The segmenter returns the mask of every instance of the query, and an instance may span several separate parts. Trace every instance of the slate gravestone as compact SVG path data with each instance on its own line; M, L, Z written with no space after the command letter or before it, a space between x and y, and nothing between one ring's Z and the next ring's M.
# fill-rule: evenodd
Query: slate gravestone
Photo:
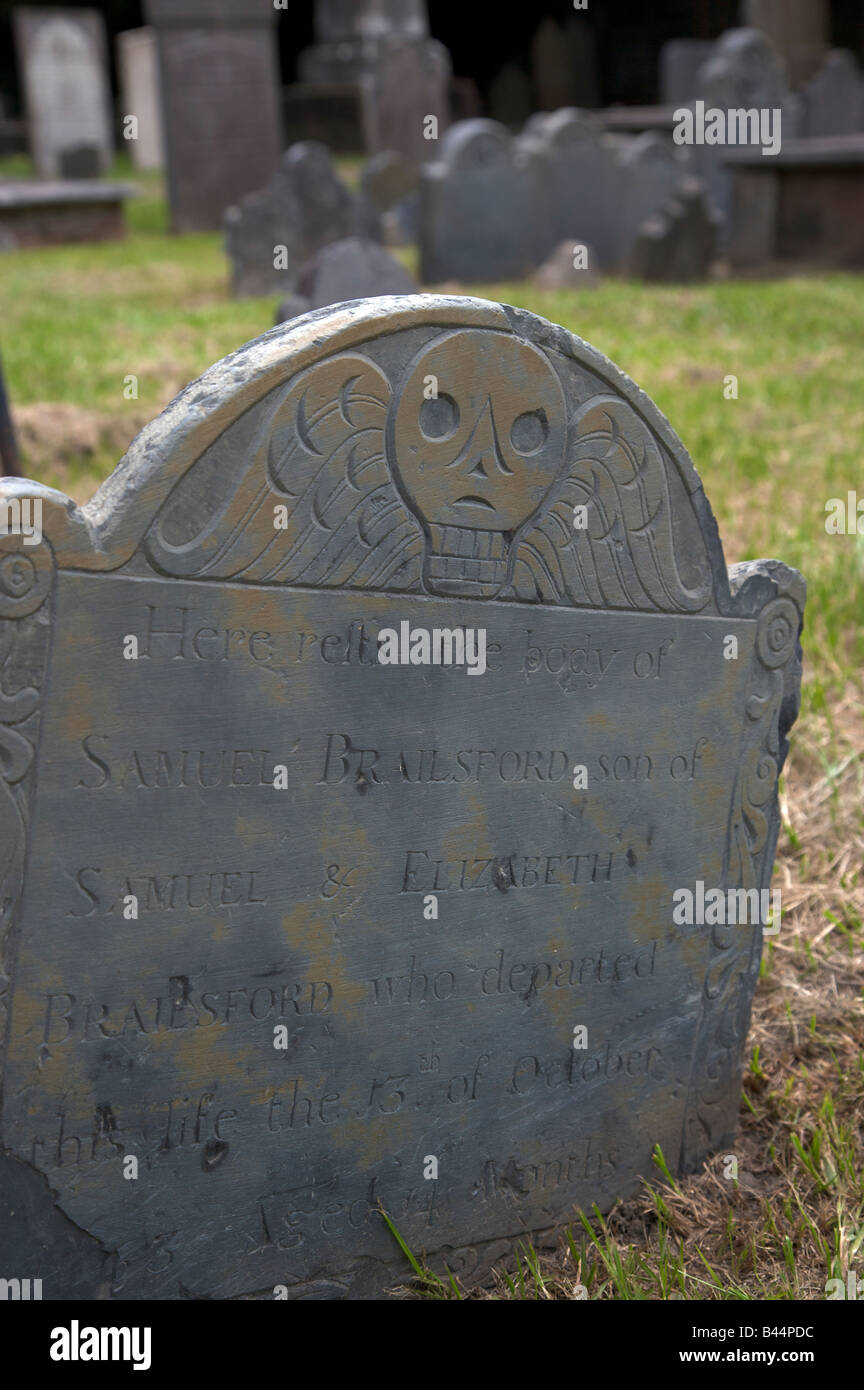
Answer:
M296 143L283 155L276 173L266 186L246 196L238 205L227 210L225 218L225 246L232 263L232 286L235 295L261 295L294 290L300 267L324 245L348 237L381 238L380 217L364 198L352 194L333 169L328 149L314 141Z
M376 243L356 238L349 238L327 245L303 267L298 278L296 295L292 295L282 302L275 322L282 322L310 308L319 308L345 301L414 292L417 287L412 277L401 263Z
M172 228L179 232L211 229L220 226L225 210L250 191L263 185L275 172L282 149L279 70L275 33L277 13L271 0L145 0L144 12L156 35Z
M534 217L544 256L564 239L587 241L596 247L602 265L609 267L614 259L609 248L610 239L617 244L623 195L619 147L591 114L574 108L565 108L550 113L534 114L526 124L520 138L520 147L533 153L542 186L542 212L535 204Z
M484 282L523 277L535 266L549 248L545 218L541 214L543 193L542 172L532 150L520 148L503 125L483 118L454 124L441 140L438 160L421 168L420 225L421 247L421 280L429 284L453 279Z
M107 172L112 158L112 139L104 21L97 10L29 7L13 11L19 67L22 73L30 148L38 176L47 179L62 177L99 177Z
M660 282L688 282L705 280L709 277L717 245L718 220L707 206L702 185L698 180L691 180L684 183L656 216L647 220L639 230L630 255L629 272L634 278Z
M527 313L481 300L411 295L334 307L267 334L210 369L146 429L86 508L34 483L4 481L3 500L42 502L42 543L2 537L3 688L3 1070L0 1250L4 1270L43 1280L43 1296L185 1297L373 1297L410 1273L380 1213L385 1210L414 1250L472 1281L528 1231L542 1244L556 1223L635 1191L659 1142L674 1173L691 1169L733 1137L762 928L675 926L672 892L700 883L755 891L768 885L779 824L776 788L798 702L803 579L775 560L726 569L715 522L692 464L666 420L632 382L586 343Z
M516 139L498 122L479 120L456 123L442 140L438 161L421 169L420 227L421 277L427 284L455 280L484 282L524 276L545 260L564 239L592 245L600 270L623 270L641 224L657 213L691 173L691 150L674 146L671 139L650 131L625 141L608 135L592 114L565 107L557 112L534 114Z

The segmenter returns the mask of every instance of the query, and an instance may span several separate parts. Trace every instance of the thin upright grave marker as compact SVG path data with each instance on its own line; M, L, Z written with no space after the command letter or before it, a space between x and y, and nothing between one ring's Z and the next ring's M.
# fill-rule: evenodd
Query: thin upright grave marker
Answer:
M363 300L310 314L247 345L196 381L151 425L86 508L34 483L5 481L3 497L42 501L43 543L1 536L4 778L2 790L4 1034L0 1247L4 1266L44 1282L44 1297L378 1296L410 1274L380 1211L433 1266L476 1280L527 1231L542 1241L579 1206L606 1208L650 1174L657 1142L677 1174L732 1141L762 927L675 922L676 891L768 888L778 828L777 779L798 705L803 580L777 561L726 569L714 520L689 457L653 403L592 347L532 315L484 301L423 295Z

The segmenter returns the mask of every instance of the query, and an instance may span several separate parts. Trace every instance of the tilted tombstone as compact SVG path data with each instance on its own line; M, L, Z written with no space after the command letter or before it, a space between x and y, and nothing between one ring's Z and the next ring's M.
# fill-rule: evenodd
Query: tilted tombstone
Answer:
M420 205L421 279L424 283L439 283L449 280L488 282L527 275L551 246L547 243L544 219L537 214L542 205L543 187L538 161L497 122L479 118L453 125L440 142L439 160L422 168Z
M360 194L381 214L384 239L396 244L417 240L419 227L419 176L417 166L396 151L384 150L373 156L364 164L360 180Z
M112 158L113 144L104 21L98 10L26 7L13 11L19 66L22 71L30 149L38 176L48 179L63 177L98 177L108 172Z
M272 331L211 368L146 429L87 507L34 483L4 480L3 501L42 503L40 530L0 538L2 614L3 1073L0 1250L3 1269L43 1279L43 1296L147 1298L377 1296L410 1273L381 1211L416 1252L472 1281L529 1231L542 1244L558 1221L637 1190L658 1142L674 1174L732 1142L762 929L716 907L768 888L779 824L776 788L798 702L803 579L776 560L726 568L715 522L692 463L666 420L629 379L586 343L527 313L480 300L408 295L335 307ZM707 925L678 925L682 891Z
M144 13L156 36L170 207L173 230L180 232L219 228L226 209L246 194L264 184L276 170L283 146L276 26L277 13L271 0L145 0Z
M687 282L704 280L709 277L717 246L718 220L707 205L702 184L697 180L687 180L657 214L646 220L640 228L629 256L628 271L633 278L661 282Z
M801 93L804 110L802 135L812 138L864 132L864 77L855 55L848 50L836 49L829 52L819 70L806 85Z
M327 244L352 236L380 240L381 234L380 217L364 198L352 194L334 170L328 149L316 141L297 142L286 151L273 178L266 186L247 195L237 206L228 209L224 218L226 252L232 262L232 285L235 296L287 293L295 288L298 273L307 260Z
M668 137L655 132L644 132L626 144L620 159L620 182L621 194L617 217L610 229L608 240L610 258L618 265L626 263L641 228L645 221L658 215L670 198L674 198L685 184L692 180L693 162L689 148L676 147Z

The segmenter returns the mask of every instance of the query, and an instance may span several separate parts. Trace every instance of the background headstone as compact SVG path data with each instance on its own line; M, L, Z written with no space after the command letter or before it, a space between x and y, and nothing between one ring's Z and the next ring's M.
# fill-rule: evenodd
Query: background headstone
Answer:
M594 116L579 110L566 108L552 113L537 113L527 122L519 139L519 149L532 154L542 185L542 196L533 213L539 245L539 259L545 258L561 242L569 238L589 243L595 248L599 267L613 268L616 260L621 208L624 192L620 171L620 150L614 139L606 135Z
M248 344L193 383L132 445L120 468L85 508L35 483L4 481L1 497L41 501L44 541L25 550L20 536L0 536L5 742L12 751L1 779L3 1092L0 1260L20 1278L46 1276L47 1298L222 1299L284 1288L289 1298L374 1298L410 1274L381 1210L413 1249L471 1283L528 1231L541 1243L578 1208L604 1210L641 1187L659 1143L673 1175L692 1170L734 1140L762 927L675 924L675 893L767 889L780 823L776 789L798 703L803 579L775 560L726 569L715 522L692 464L667 421L624 375L585 343L530 314L482 301L411 295L327 309ZM400 626L486 636L487 669L472 680L463 664L381 664L377 635ZM738 661L723 659L730 634L738 639Z
M145 0L145 13L156 33L172 227L179 232L218 228L227 207L268 180L276 170L282 149L279 70L275 34L276 13L271 0Z
M298 67L301 80L307 83L356 81L366 72L378 67L380 46L393 38L415 41L427 39L429 32L426 0L315 0L314 8L316 45L300 54Z
M657 215L646 220L640 227L630 254L629 271L632 277L649 281L678 283L704 280L709 277L717 246L718 218L708 209L702 184L697 180L688 180L678 188L674 196L665 203Z
M79 177L98 177L109 171L113 150L104 22L98 10L26 7L13 11L19 66L26 103L29 146L37 174L42 178Z
M564 28L548 14L541 22L534 34L531 44L531 65L536 108L543 111L551 111L577 104L579 99L576 89Z
M805 86L801 94L804 108L802 133L811 138L858 133L864 130L864 76L855 56L847 50L836 49L828 52L822 66Z
M438 161L421 169L421 281L432 284L452 280L487 282L525 276L537 263L546 247L537 241L547 230L538 214L543 189L534 155L524 152L500 123L480 119L452 126L440 143Z
M445 47L429 36L426 0L350 0L316 0L315 11L316 44L299 56L298 71L304 89L334 83L352 84L359 95L363 147L368 154L395 149L417 163L434 157L435 147L424 135L424 118L435 115L440 136L450 123L451 62Z
M682 38L666 41L660 50L660 100L662 104L679 106L698 98L698 72L703 63L710 57L713 47L712 40Z
M534 108L534 102L528 77L519 65L511 62L504 65L492 80L488 92L488 104L490 115L494 120L511 129L521 126L531 114Z
M117 35L117 51L121 85L121 119L133 114L137 119L137 138L123 142L134 166L144 170L162 169L164 162L164 144L162 126L162 106L155 32L149 26L140 29L127 31Z
M391 244L398 245L419 240L419 176L416 164L394 151L383 151L367 160L361 173L360 192L367 202L381 214L384 240Z
M742 22L765 33L784 62L792 85L796 90L818 69L828 48L831 24L830 0L742 0Z
M451 67L448 51L433 39L418 41L409 38L391 37L379 44L377 63L362 77L365 147L369 153L394 149L416 163L434 158L438 140L450 123L449 84ZM428 117L435 117L437 136L430 140L426 124Z
M262 295L294 290L300 267L325 244L357 235L367 239L380 239L380 218L366 200L351 193L335 172L327 148L315 142L300 142L285 152L275 175L266 186L246 196L236 207L229 208L225 217L225 249L232 263L232 285L235 296Z
M377 243L356 238L349 238L327 245L303 266L298 277L296 294L281 300L275 322L283 322L311 309L348 301L388 295L411 293L417 290L416 283L404 266Z

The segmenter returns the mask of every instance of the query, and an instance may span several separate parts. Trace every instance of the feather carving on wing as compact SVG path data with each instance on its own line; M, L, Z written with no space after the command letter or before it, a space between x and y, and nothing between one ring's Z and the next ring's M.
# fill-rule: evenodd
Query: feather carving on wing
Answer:
M385 423L391 392L386 376L372 363L359 355L341 354L301 372L261 410L242 479L236 480L236 466L222 470L224 505L190 536L189 517L202 515L195 505L195 482L187 475L160 511L146 546L154 565L168 574L304 586L408 590L419 585L423 535L396 492L385 458ZM213 494L205 465L198 491ZM229 448L223 435L208 451ZM191 470L192 475L207 459L206 453Z
M594 397L575 417L568 467L550 493L539 520L523 533L517 550L512 586L517 599L582 607L691 612L701 612L712 596L712 578L707 553L694 517L692 535L699 538L700 562L683 576L676 551L682 544L672 525L673 510L667 465L661 445L634 409L618 397ZM584 507L583 526L574 525L577 507Z

